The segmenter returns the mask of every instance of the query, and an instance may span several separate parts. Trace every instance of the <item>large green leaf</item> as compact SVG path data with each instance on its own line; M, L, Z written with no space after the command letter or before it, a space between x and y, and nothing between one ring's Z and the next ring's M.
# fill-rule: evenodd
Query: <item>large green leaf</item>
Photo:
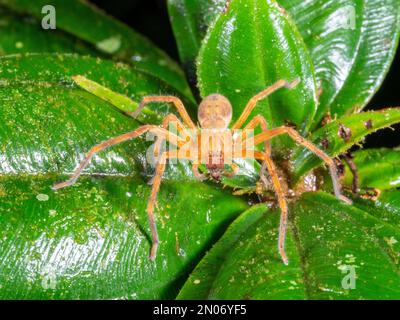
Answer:
M201 42L205 36L208 28L219 12L221 12L226 6L226 0L217 0L213 1L207 0L200 0L196 1L188 0L168 0L168 11L179 51L180 57L188 75L190 82L194 84L196 83L196 66L195 61L201 46Z
M96 50L92 46L77 38L58 30L53 30L49 31L43 30L40 24L36 19L22 15L16 14L8 9L0 7L0 55L30 52L57 52L89 54L96 54Z
M161 242L157 258L153 264L148 258L150 248L149 229L145 210L150 188L145 181L124 177L82 178L78 185L54 194L49 187L61 177L47 174L43 176L30 176L12 175L0 177L0 280L1 286L0 299L142 299L173 298L193 265L227 224L239 213L246 208L246 203L228 193L199 182L186 183L178 182L174 183L164 182L158 197L159 213L157 219L159 234Z
M97 59L72 55L57 55L39 55L17 56L0 59L0 93L2 125L0 129L0 138L2 149L1 171L6 173L17 172L70 172L82 158L83 154L93 145L113 136L132 130L139 125L136 121L124 115L99 98L86 92L74 85L71 76L80 74L96 81L139 102L143 96L153 93L170 93L175 91L160 80L133 70L127 66ZM145 143L143 139L132 142L135 149L116 147L113 152L100 154L93 159L89 171L94 172L128 174L132 172L146 172L142 166L138 171L137 165L146 163L146 149L151 143ZM161 121L162 115L169 111L166 107L158 104L155 108L158 116L155 120Z
M320 101L314 127L327 111L339 116L362 109L380 86L387 72L395 54L400 32L400 3L396 0L313 0L309 1L297 0L278 0L278 3L290 13L303 37L306 44L309 49L314 66L318 86L321 91ZM190 67L192 61L196 56L207 29L218 14L224 9L226 1L222 0L213 1L209 0L190 1L184 0L169 0L169 9L171 20L183 62Z
M328 110L334 116L340 116L361 110L378 89L382 82L394 57L400 33L400 2L396 0L314 0L307 1L298 0L278 0L280 4L290 12L298 27L310 51L315 68L318 84L322 90L318 112L316 120L320 120Z
M357 197L353 198L354 205L367 212L384 222L390 224L395 227L400 228L400 190L388 190L379 195L378 199L374 200L370 199L364 199ZM400 239L391 237L386 239L389 243L397 243Z
M91 177L82 177L74 187L54 193L50 186L67 177L91 146L106 139L131 130L139 125L137 121L125 115L105 101L81 89L72 82L71 76L79 73L137 100L151 92L174 92L171 88L160 80L134 70L124 65L87 57L51 54L6 57L0 59L0 115L2 122L0 129L0 219L0 298L173 298L188 271L228 223L239 213L247 208L246 202L214 186L192 181L190 170L179 174L178 170L186 170L185 166L169 166L169 178L180 181L162 183L157 209L157 218L162 244L155 265L148 260L150 242L145 208L151 188L146 183L154 173L146 160L146 150L151 143L140 139L117 146L96 156L86 171ZM157 106L157 114L162 115L169 108Z
M230 99L234 108L234 114L233 119L237 119L250 98L278 80L283 78L288 81L292 81L297 78L301 80L300 84L290 91L283 89L258 104L251 116L261 114L265 116L271 126L277 126L288 122L296 124L299 130L304 133L310 126L316 110L315 85L313 70L310 58L301 37L291 19L281 11L274 0L232 0L224 13L220 15L210 29L205 39L199 55L198 70L199 87L202 97L214 93L222 93Z
M149 73L160 78L173 86L186 96L190 98L191 94L182 71L176 63L161 50L148 40L125 25L108 16L93 6L83 1L75 0L63 1L65 0L54 0L50 3L55 7L57 15L57 28L89 43L103 54L113 55L116 59L125 61L134 65L141 70ZM27 14L41 20L45 16L42 13L43 6L51 4L46 0L38 0L34 1L26 0L0 0L0 4L12 9L19 13ZM51 30L44 30L42 32L51 33ZM35 22L40 25L40 21Z
M400 228L392 226L357 208L343 203L329 195L320 192L304 194L300 199L291 205L291 221L286 245L290 261L288 266L283 265L277 253L278 212L269 212L262 206L254 207L243 214L229 227L227 231L203 259L191 275L178 296L182 299L398 299L400 295L399 257L400 244L394 240L400 238ZM345 279L349 274L348 270L353 270L356 276L354 289L341 285L352 284Z
M362 188L376 188L382 190L395 188L400 186L400 150L384 149L367 149L365 150L360 150L353 153L353 161L356 166L359 177L359 186ZM350 185L352 184L353 178L351 171L347 168L345 172L344 183Z
M311 135L310 140L329 155L333 157L338 155L344 152L352 146L362 140L365 136L378 130L392 125L396 123L400 122L400 108L394 108L392 109L386 109L378 111L370 111L343 117L329 123L316 131ZM293 169L295 181L300 177L313 168L321 164L322 161L311 152L303 147L298 147L294 152L292 159L293 163Z

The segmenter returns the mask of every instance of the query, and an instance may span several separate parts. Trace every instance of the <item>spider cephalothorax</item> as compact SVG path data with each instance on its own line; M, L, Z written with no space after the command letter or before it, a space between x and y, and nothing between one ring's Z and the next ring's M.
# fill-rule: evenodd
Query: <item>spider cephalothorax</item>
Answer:
M151 260L155 259L159 242L154 213L156 198L165 168L167 159L178 158L192 161L193 174L202 181L207 175L199 172L199 165L204 164L208 171L208 175L215 180L220 181L223 176L234 176L240 170L232 161L236 159L251 158L259 160L263 163L263 169L260 174L261 177L266 168L276 193L281 213L278 244L278 250L285 264L289 262L284 249L288 210L284 192L276 169L271 157L270 140L279 135L286 134L321 158L328 166L332 177L334 193L340 199L349 202L341 193L336 171L335 162L321 150L304 138L291 127L284 126L268 129L266 119L260 115L252 119L243 127L251 112L259 101L265 98L278 89L284 87L290 89L299 84L299 79L290 83L280 80L250 99L240 116L233 125L229 128L232 117L232 106L227 98L219 94L213 94L207 97L200 103L198 113L199 127L192 121L180 99L173 96L145 96L135 114L139 114L147 102L168 102L175 105L184 123L173 113L164 118L161 126L151 125L144 125L132 131L98 144L91 149L68 181L57 184L52 188L56 190L73 184L95 153L118 143L135 138L147 132L151 132L157 136L157 141L154 149L157 156L156 171L152 183L152 189L147 208L152 237L152 245L150 255ZM158 157L159 145L163 140L167 140L171 144L175 145L178 149L165 151ZM256 128L260 127L263 132L249 138L248 131ZM253 146L264 143L264 151L256 151ZM171 124L176 128L176 133L168 130ZM244 130L238 135L233 135L242 126ZM228 165L232 170L224 170Z
M207 129L220 130L227 129L231 121L232 117L232 107L230 102L227 98L220 94L212 94L203 99L199 106L198 111L198 119L201 127Z

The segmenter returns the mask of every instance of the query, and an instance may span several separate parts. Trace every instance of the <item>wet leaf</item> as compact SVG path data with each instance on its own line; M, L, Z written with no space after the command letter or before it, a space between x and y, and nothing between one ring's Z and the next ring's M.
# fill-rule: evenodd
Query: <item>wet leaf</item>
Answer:
M345 204L327 194L320 192L304 194L302 198L291 205L291 220L288 237L286 244L290 262L288 266L283 265L277 254L277 234L279 217L277 211L270 212L261 206L254 207L238 217L223 236L214 246L195 269L179 294L179 299L398 299L400 295L399 259L400 245L396 240L400 238L400 229L383 222L367 212ZM378 289L385 283L385 290ZM350 278L355 275L354 282Z
M301 82L293 90L282 89L258 104L251 117L260 114L265 116L271 127L279 126L288 122L296 125L301 132L306 132L310 126L316 110L315 86L313 70L310 58L301 37L291 19L280 10L275 1L253 0L232 0L226 12L220 15L210 29L203 43L198 62L198 75L200 92L203 97L213 93L221 93L228 97L233 104L234 112L233 119L237 119L251 97L260 92L281 78L290 81L300 78Z
M365 136L378 130L392 125L396 123L400 122L400 108L391 108L378 111L372 111L355 114L341 118L331 122L314 132L309 139L310 140L329 155L333 157L338 155L344 152L355 144L360 142ZM315 167L321 164L320 159L315 156L312 152L302 147L297 147L292 157L294 178L297 179Z
M54 0L51 3L56 9L56 15L57 29L61 30L90 44L97 49L103 54L110 54L116 59L132 64L139 69L159 78L165 81L174 87L181 93L192 99L191 93L185 79L182 71L176 63L161 50L144 37L123 24L117 21L91 5L85 2L77 0L63 1L65 0ZM31 0L0 0L0 4L19 13L28 15L36 18L38 23L43 19L42 8L49 3L45 0L29 1ZM42 32L52 32L52 30L45 30Z
M39 176L5 175L0 177L0 265L0 299L147 299L174 298L182 282L202 254L235 216L247 207L246 203L226 192L199 182L163 182L158 198L157 222L161 243L156 261L152 263L148 258L150 247L147 217L145 209L150 190L145 180L116 176L82 178L76 186L53 193L49 187L61 177L47 174Z
M87 57L72 55L30 55L0 58L0 94L2 127L0 131L1 157L0 172L5 173L71 172L92 146L111 137L133 130L140 124L136 120L123 114L103 100L75 86L71 77L78 74L83 75L115 91L130 97L134 101L140 101L143 96L156 92L172 93L173 89L161 81L124 65ZM151 174L152 170L146 159L146 149L154 143L143 138L116 147L110 152L104 152L95 157L87 171L92 173L125 174ZM167 105L157 104L152 110L157 112L155 116L142 115L148 122L159 123L169 109Z
M361 188L375 188L383 190L399 187L400 183L400 150L382 149L367 149L365 150L360 150L353 153L353 161L356 166L359 177L359 184ZM344 179L344 184L351 185L353 180L353 177L350 170L347 168Z
M93 145L122 133L130 131L141 124L125 115L104 100L76 86L70 77L78 73L137 100L150 92L169 92L173 89L161 81L124 65L76 55L30 55L0 58L0 116L2 120L0 131L0 298L5 299L98 299L173 298L192 266L231 220L248 207L246 202L215 186L194 182L190 169L183 165L170 165L161 189L156 213L162 245L155 265L149 262L149 231L145 209L150 190L147 183L153 175L151 164L146 157L147 148L154 142L142 138L113 147L96 155L85 171L91 177L82 177L75 186L54 192L50 189L53 184L66 179L86 153ZM156 108L158 117L168 110L167 105Z
M294 20L310 52L315 69L318 89L321 93L320 100L314 126L318 125L319 120L329 111L334 115L340 116L357 111L363 108L380 86L394 57L400 31L400 6L398 0L369 0L365 1L349 0L314 0L310 1L296 0L278 0L279 5L286 9ZM224 9L226 1L222 0L215 1L207 0L192 1L176 0L169 0L169 7L170 16L181 55L182 61L192 70L192 62L196 56L207 29L213 21Z
M384 222L389 224L395 227L400 228L400 190L389 190L382 192L376 200L368 199L363 199L359 197L354 197L353 200L355 206L363 210L368 212L372 215ZM395 238L388 238L389 243L396 243L400 240Z
M6 8L0 7L0 55L31 52L41 53L49 52L70 53L74 52L82 54L89 54L93 55L98 54L92 46L76 38L61 31L53 30L43 30L39 21L23 15L17 14Z
M215 1L205 0L192 1L184 0L168 0L168 10L179 52L181 60L185 68L190 81L192 84L196 84L196 59L201 46L201 42L205 36L209 26L220 12L226 8L226 0L213 0Z
M400 32L400 2L396 0L313 0L309 1L297 0L278 0L280 4L287 9L295 21L309 49L314 65L318 84L322 91L315 126L328 110L334 116L340 116L361 110L367 103L380 86L390 66L395 54Z

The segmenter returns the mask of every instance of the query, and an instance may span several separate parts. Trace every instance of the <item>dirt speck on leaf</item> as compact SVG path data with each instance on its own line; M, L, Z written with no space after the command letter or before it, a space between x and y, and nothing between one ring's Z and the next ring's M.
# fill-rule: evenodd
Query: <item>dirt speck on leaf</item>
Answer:
M347 127L342 124L339 124L338 134L345 142L349 142L352 135L351 129Z

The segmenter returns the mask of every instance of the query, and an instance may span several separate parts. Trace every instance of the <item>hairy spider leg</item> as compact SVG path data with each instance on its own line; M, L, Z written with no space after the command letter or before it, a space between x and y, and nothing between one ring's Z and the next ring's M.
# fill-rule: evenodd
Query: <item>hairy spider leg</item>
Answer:
M147 211L150 227L152 239L152 245L149 258L154 261L156 257L159 243L159 239L154 214L154 209L156 202L157 195L159 190L163 174L165 170L166 164L167 159L175 158L184 159L191 159L184 155L178 154L180 153L166 151L162 155L158 163L157 164L149 200L148 199Z
M187 141L191 138L191 134L189 132L184 126L181 121L177 118L177 116L173 114L169 114L163 119L161 127L169 131L169 125L171 124L175 125L177 132L177 134ZM160 149L161 147L161 143L165 140L158 136L154 148L154 154L158 159Z
M341 194L341 189L338 178L337 173L337 169L334 160L330 157L327 154L312 143L300 135L297 131L290 127L283 126L277 128L271 129L259 134L254 137L253 144L256 145L274 137L284 134L288 134L295 142L305 147L315 154L325 162L328 166L330 173L332 181L335 196L339 199L343 201L348 203L352 203L352 201L346 197ZM243 149L242 152L243 155Z
M57 184L52 187L53 190L56 190L73 185L82 173L83 169L87 166L91 159L96 153L101 151L107 148L120 143L137 137L147 132L151 132L157 135L162 136L172 142L180 146L184 145L186 141L162 128L154 125L144 125L130 132L126 133L114 138L110 139L92 147L87 154L84 159L79 165L69 180Z
M300 79L296 79L290 83L284 80L279 80L275 83L251 98L244 109L242 113L238 119L234 124L231 129L233 130L241 128L247 119L258 102L263 99L267 97L274 92L279 89L285 87L288 89L292 89L300 83Z
M274 163L271 157L271 146L270 141L268 138L264 143L264 152L254 151L254 158L262 161L262 167L260 171L260 179L266 188L267 186L267 180L265 174L266 169L270 175L275 192L277 196L279 206L281 211L278 244L278 251L283 261L287 266L288 262L288 259L284 248L286 235L287 222L288 208L284 192ZM241 140L246 142L248 130L253 129L260 125L262 132L268 131L268 125L266 120L262 115L257 115L243 128Z
M235 142L242 141L240 142L246 141L246 140L248 136L248 131L252 129L254 129L258 126L260 126L262 131L263 132L268 130L268 124L266 120L263 116L259 115L258 115L251 119L250 121L244 128L241 136L241 140L240 141L238 136L234 141ZM266 189L267 185L267 180L265 176L266 164L263 160L262 165L262 167L260 171L260 178ZM266 140L264 144L264 150L267 156L271 158L271 147L270 140Z
M197 130L197 127L191 119L185 108L184 104L182 102L178 97L172 96L161 95L159 96L144 96L139 106L135 112L131 115L135 118L138 116L147 103L156 102L162 102L171 103L175 106L178 111L184 122L190 129Z
M280 217L280 221L278 241L278 250L281 257L285 265L288 265L289 261L285 251L285 244L287 224L288 210L287 202L285 196L282 186L280 182L276 167L272 159L265 152L255 151L254 154L254 158L257 159L262 160L266 167L271 177L272 183L277 196L278 202L281 212Z
M178 135L182 134L181 138L188 142L190 141L191 137L190 133L182 123L177 117L177 116L173 114L168 114L163 120L161 127L169 131L169 124L171 123L175 125L177 130ZM157 136L156 141L154 147L154 151L153 153L155 158L158 159L160 154L161 145L163 141L166 141L161 136ZM150 186L153 182L154 176L148 183Z
M266 131L255 136L253 143L255 145L259 144L276 136L287 134L294 140L308 149L319 157L328 165L333 185L334 193L337 198L347 203L352 204L351 200L341 194L341 190L336 171L336 166L332 158L331 158L325 153L313 144L304 138L295 130L289 127L283 126ZM279 251L285 264L289 263L284 250L284 245L286 233L287 215L287 207L286 202L275 167L270 157L264 153L261 153L257 151L253 151L254 157L264 160L273 182L274 187L278 197L279 205L281 209L281 219L278 245ZM235 154L236 157L242 157L248 153L245 148Z
M229 177L234 177L239 171L239 166L233 163L229 165L231 169L231 171L229 172L224 171L223 174L224 176Z

